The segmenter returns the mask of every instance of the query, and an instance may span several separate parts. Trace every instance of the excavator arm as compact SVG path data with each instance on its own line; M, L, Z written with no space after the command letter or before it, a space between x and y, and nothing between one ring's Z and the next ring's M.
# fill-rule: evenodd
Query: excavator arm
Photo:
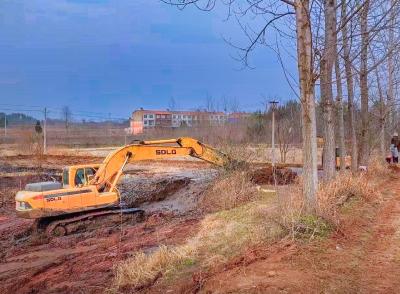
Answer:
M91 181L90 184L95 185L99 191L113 192L123 172L124 167L129 163L143 160L162 159L185 156L191 156L219 166L225 166L231 164L231 159L225 154L207 145L202 143L195 139L186 137L174 139L151 141L140 141L136 143L124 146L109 154L103 162Z

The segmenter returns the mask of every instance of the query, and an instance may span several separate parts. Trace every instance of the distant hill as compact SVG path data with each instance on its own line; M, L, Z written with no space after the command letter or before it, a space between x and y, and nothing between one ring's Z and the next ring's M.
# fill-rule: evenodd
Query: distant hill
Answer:
M4 128L4 123L5 121L4 116L6 115L7 125L10 124L10 125L21 124L35 124L37 120L37 119L28 115L22 113L18 113L6 114L0 111L0 127L3 128Z

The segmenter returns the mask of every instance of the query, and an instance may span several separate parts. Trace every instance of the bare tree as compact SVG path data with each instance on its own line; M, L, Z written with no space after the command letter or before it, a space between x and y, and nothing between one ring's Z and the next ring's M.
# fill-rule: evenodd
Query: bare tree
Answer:
M279 149L280 153L281 163L286 163L287 155L290 149L290 145L293 140L293 136L292 119L290 118L280 118L277 122L277 136Z
M302 111L302 128L303 150L303 171L304 177L303 190L303 194L305 198L307 210L312 213L316 207L316 194L318 185L317 164L316 120L315 109L315 98L314 94L315 84L315 79L313 65L313 54L310 11L310 4L308 0L303 1L296 0L294 4L296 15L297 41L297 50L300 96Z
M236 97L235 97L231 99L230 102L229 110L234 113L239 111L240 107L239 101L238 101Z
M324 158L323 163L324 175L327 180L332 179L335 175L335 150L334 111L332 80L333 66L335 62L337 37L336 28L336 0L325 0L324 5L325 33L324 48L320 63L321 98L324 117L323 124L324 122Z
M174 110L176 110L177 105L174 97L172 96L171 96L168 103L168 108L173 111Z
M389 31L388 36L389 34L388 51L388 62L387 60L388 66L387 65L388 73L388 89L387 93L388 101L387 101L389 108L389 128L391 132L394 127L394 119L395 113L394 108L395 104L394 89L394 60L395 38L395 33L396 19L397 15L396 14L396 10L392 8L390 15L389 27ZM396 5L396 0L391 0L390 2L392 7Z
M365 0L364 4L361 10L360 21L361 46L360 57L360 84L361 106L361 129L360 150L360 154L359 158L362 165L367 165L370 152L369 147L369 111L368 113L369 105L368 78L368 59L369 37L368 22L369 8L370 4L369 0Z
M375 69L376 78L376 82L378 91L379 101L379 118L378 116L379 124L379 133L380 149L380 153L382 157L382 161L385 157L386 150L385 145L385 136L386 116L386 112L387 112L385 100L379 75L378 68ZM389 96L388 98L388 102L391 101Z
M70 123L72 119L72 113L69 107L67 106L63 106L61 111L62 115L62 119L64 122L65 129L67 134L69 133L69 129Z
M208 94L207 95L205 99L205 107L206 111L211 112L215 111L215 102L213 98L213 97Z
M358 145L357 138L355 117L354 96L353 66L350 54L350 36L348 30L349 22L347 18L347 5L346 0L341 0L341 28L343 48L343 55L345 71L346 79L346 85L347 91L349 123L350 132L351 164L351 171L356 172L358 168Z
M228 112L228 106L229 102L226 96L225 95L221 97L221 101L220 102L222 109L223 112L226 113Z
M337 112L338 130L339 148L340 166L340 170L343 171L346 169L345 155L346 155L345 141L344 124L344 116L343 97L342 82L338 55L336 55L335 66L336 83L337 95L336 100Z

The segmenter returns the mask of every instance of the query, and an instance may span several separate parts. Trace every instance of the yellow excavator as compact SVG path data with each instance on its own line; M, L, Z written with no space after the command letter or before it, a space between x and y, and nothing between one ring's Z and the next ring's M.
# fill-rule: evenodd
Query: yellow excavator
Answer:
M24 190L17 193L15 198L16 202L16 212L19 217L36 219L36 229L44 231L49 235L65 235L77 229L77 225L85 221L104 216L127 216L136 219L142 217L144 212L140 209L123 207L117 185L127 164L136 161L169 158L187 156L198 158L218 166L226 166L233 163L227 155L193 138L184 137L176 139L149 141L138 141L120 148L110 153L101 164L77 165L64 168L62 179L62 183L54 182L47 182L27 184Z

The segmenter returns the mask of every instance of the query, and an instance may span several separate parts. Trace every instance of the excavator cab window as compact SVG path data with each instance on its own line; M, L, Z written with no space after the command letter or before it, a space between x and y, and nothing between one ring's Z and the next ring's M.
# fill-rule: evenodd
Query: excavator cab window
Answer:
M75 186L81 186L86 184L86 182L84 170L85 169L81 168L76 170L75 179Z
M63 171L63 185L64 187L68 187L69 185L69 170L68 168L64 168Z
M89 167L90 168L85 168L85 174L86 182L90 182L90 181L94 176L96 172L97 171L93 168Z

